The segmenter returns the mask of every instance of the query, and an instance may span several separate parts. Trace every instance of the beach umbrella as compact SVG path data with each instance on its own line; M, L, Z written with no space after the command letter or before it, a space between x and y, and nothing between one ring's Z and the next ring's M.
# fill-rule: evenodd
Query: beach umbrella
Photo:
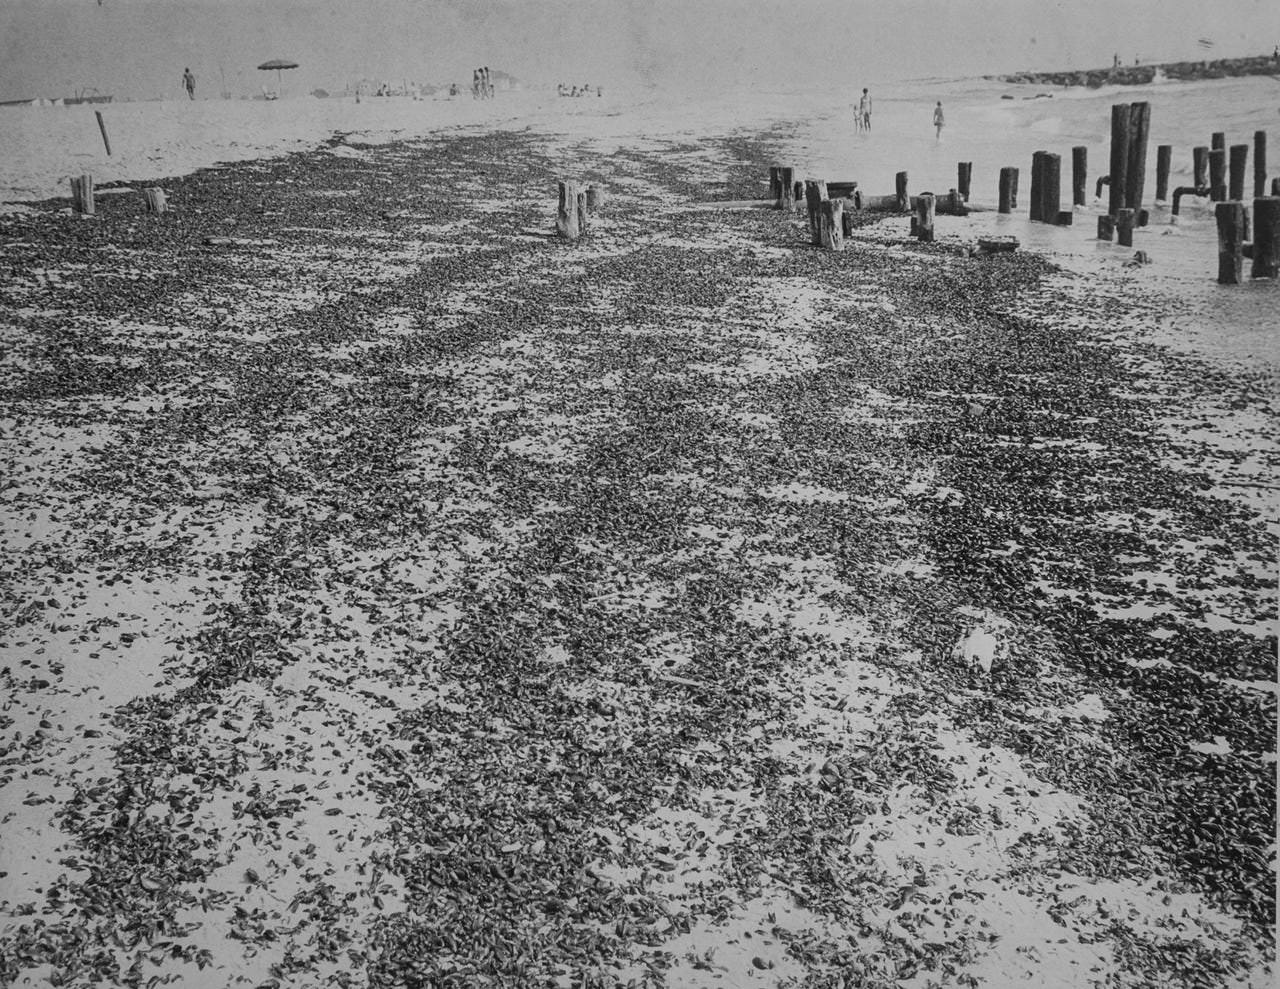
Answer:
M277 72L277 90L281 89L281 70L294 69L298 67L298 63L285 59L273 59L263 63L258 66L258 70L269 71L273 70Z

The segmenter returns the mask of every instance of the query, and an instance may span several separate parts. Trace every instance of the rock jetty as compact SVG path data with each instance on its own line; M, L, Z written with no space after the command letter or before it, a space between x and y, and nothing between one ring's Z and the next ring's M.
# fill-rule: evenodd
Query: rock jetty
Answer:
M1104 85L1139 85L1151 83L1159 77L1169 80L1190 80L1232 77L1250 75L1280 75L1280 61L1272 55L1259 55L1254 57L1125 66L1086 70L1039 72L1024 72L985 77L1009 83L1023 83L1043 85L1100 87Z

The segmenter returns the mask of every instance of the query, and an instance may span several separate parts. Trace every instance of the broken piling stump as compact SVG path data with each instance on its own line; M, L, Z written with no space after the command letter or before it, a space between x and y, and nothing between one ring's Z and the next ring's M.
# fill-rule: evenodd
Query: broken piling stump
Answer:
M1009 215L1016 206L1016 194L1018 175L1018 169L1014 167L1002 167L999 174L998 199L998 212Z
M1126 207L1119 210L1116 216L1116 226L1117 242L1120 246L1131 247L1133 243L1133 232L1135 220L1135 210Z
M1266 176L1267 172L1266 153L1266 130L1256 130L1254 137L1254 198L1264 197L1266 193Z
M159 214L167 211L167 200L166 195L163 189L159 187L146 187L143 190L147 213Z
M922 242L932 242L934 238L935 198L932 193L925 192L916 197L915 234L918 240Z
M1171 168L1172 145L1158 145L1157 150L1157 164L1155 201L1167 202L1169 173Z
M1227 200L1244 202L1244 195L1245 177L1249 148L1247 144L1236 144L1229 147L1229 154L1228 171L1229 175Z
M962 199L966 202L970 199L972 171L972 162L959 162L957 165L957 188Z
M1209 148L1204 146L1193 147L1193 185L1197 188L1203 188L1208 186L1208 160Z
M1097 217L1097 239L1106 241L1110 243L1113 240L1115 231L1115 219L1109 215L1104 214Z
M1061 192L1061 155L1045 152L1042 159L1041 190L1041 215L1044 222L1051 224L1059 223Z
M1043 192L1042 188L1043 170L1043 158L1049 153L1041 149L1033 152L1029 200L1029 220L1034 221L1043 221Z
M1127 178L1130 156L1129 148L1130 136L1130 103L1112 105L1109 186L1109 200L1108 213L1113 216L1117 216L1120 209L1126 206L1125 198L1128 190Z
M810 233L811 243L816 246L822 244L821 223L821 203L829 198L825 181L811 179L804 182L804 190Z
M844 246L843 233L843 201L827 199L820 204L820 220L821 246L831 250L842 251Z
M1252 277L1280 278L1280 196L1272 196L1255 198L1253 205L1253 253L1251 271Z
M93 215L96 211L94 198L93 180L91 174L83 174L77 178L73 176L70 180L74 212L85 215Z
M582 232L582 215L580 211L578 186L577 182L570 180L563 180L558 183L558 206L556 224L557 233L565 239L576 240Z
M1222 148L1214 148L1208 152L1210 199L1215 202L1221 202L1226 200L1227 189L1226 182L1226 150Z
M1217 280L1219 284L1234 285L1241 282L1243 263L1243 224L1244 208L1242 202L1219 202L1215 208L1215 215L1217 222L1219 255L1218 276Z
M1072 151L1072 171L1073 205L1085 205L1086 201L1087 177L1087 146L1073 146Z
M1125 205L1136 210L1142 207L1144 198L1148 140L1151 110L1150 104L1146 102L1136 102L1130 105L1129 136L1129 156L1126 174Z
M897 201L897 208L899 212L907 212L910 208L910 204L908 192L908 174L905 170L895 174L895 193Z

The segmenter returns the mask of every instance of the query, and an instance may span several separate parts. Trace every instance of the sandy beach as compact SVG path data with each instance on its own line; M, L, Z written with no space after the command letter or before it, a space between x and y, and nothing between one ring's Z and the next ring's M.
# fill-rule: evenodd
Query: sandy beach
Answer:
M995 220L940 218L936 244L910 241L905 216L867 217L840 254L810 247L803 217L765 208L768 168L795 140L788 126L596 137L542 121L459 123L403 140L349 137L164 179L173 212L145 214L139 177L120 182L85 219L51 199L0 216L5 598L0 656L0 981L17 986L523 986L592 987L1271 986L1274 964L1276 399L1274 367L1169 343L1174 304L1118 256L1082 272L1029 251L974 258L967 249ZM606 196L579 242L554 237L556 179L597 183Z

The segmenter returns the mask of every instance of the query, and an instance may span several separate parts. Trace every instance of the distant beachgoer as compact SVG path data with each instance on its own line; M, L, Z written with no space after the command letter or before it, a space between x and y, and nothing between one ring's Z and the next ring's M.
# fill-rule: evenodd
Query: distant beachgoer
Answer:
M183 78L183 85L190 99L194 100L195 78L189 67L184 69Z
M871 128L872 101L867 88L863 88L861 98L859 104L859 114L861 118L862 128L868 132Z
M943 109L940 100L936 104L933 116L933 120L936 130L936 139L940 140L941 132L945 123Z

